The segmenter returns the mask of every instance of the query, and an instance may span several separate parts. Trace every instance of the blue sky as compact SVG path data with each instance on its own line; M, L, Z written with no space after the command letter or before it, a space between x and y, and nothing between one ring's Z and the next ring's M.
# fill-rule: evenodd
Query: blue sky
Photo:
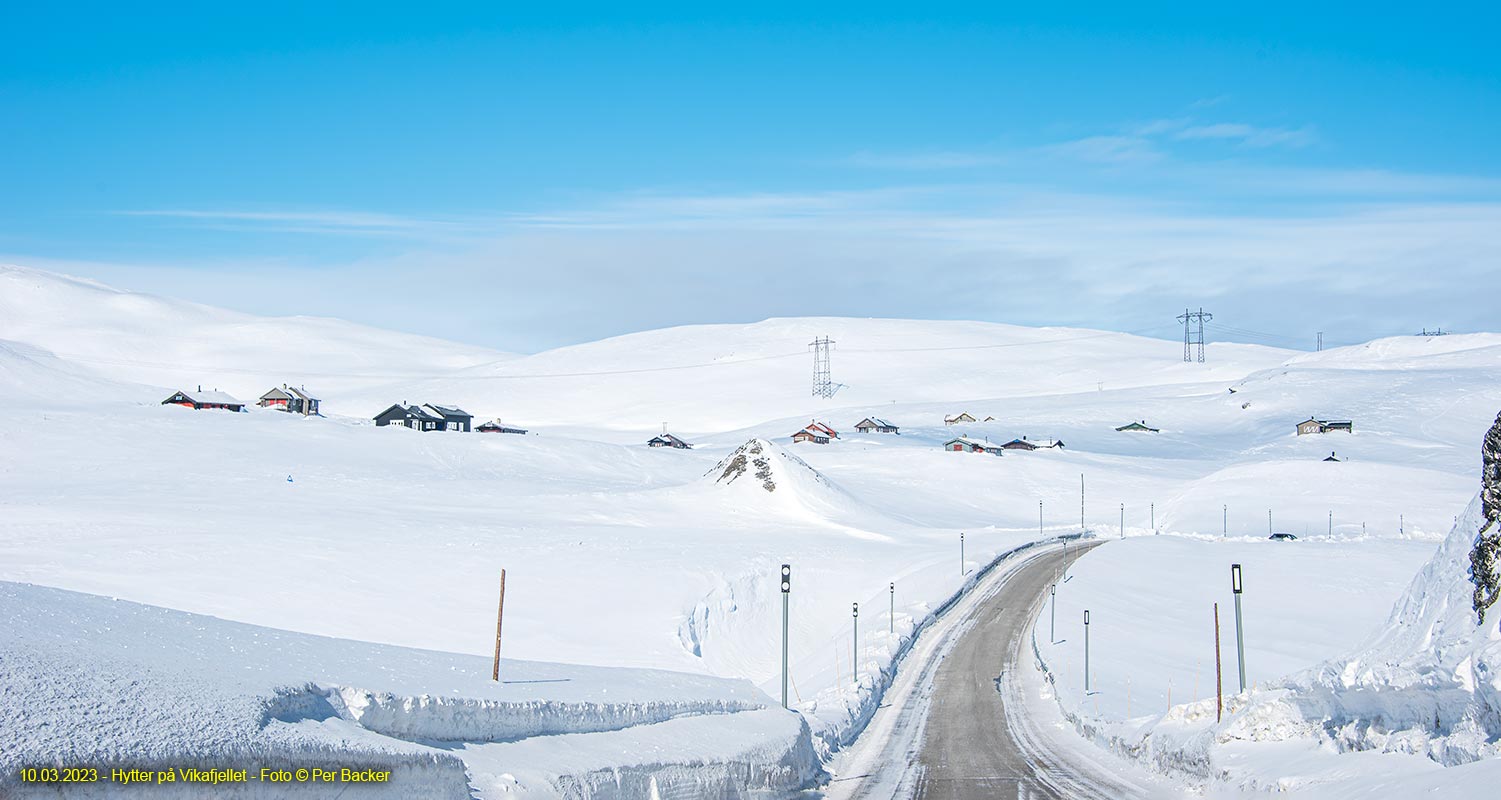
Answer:
M1168 3L1133 11L1116 4L999 4L937 12L829 5L709 17L701 7L569 7L540 16L500 5L262 4L211 10L202 4L8 9L0 40L0 258L260 313L326 315L523 351L664 325L798 315L900 316L1173 331L1172 317L1188 304L1216 312L1217 338L1309 347L1317 330L1336 343L1427 328L1495 329L1494 313L1473 298L1501 290L1501 73L1493 38L1499 13L1478 3L1423 13L1358 5L1258 5L1255 14Z

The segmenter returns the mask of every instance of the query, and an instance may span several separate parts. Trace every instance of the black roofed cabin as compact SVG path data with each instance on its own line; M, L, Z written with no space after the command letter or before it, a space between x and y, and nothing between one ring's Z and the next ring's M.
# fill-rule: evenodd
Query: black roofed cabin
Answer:
M1146 432L1155 433L1160 432L1159 429L1147 426L1144 421L1133 421L1125 425L1114 428L1119 432Z
M162 402L162 405L178 405L198 410L211 409L229 410L235 412L243 411L245 404L227 393L216 390L203 390L200 385L196 391L178 391Z
M899 434L898 426L886 420L879 418L867 417L854 426L856 430L862 433L882 433Z
M321 401L307 393L305 387L292 387L284 384L279 388L274 388L262 395L258 401L258 405L262 407L271 408L307 416L320 415L319 406Z
M449 430L461 432L470 432L473 416L459 408L428 404L424 404L424 409L442 419L444 423L436 429L441 430Z
M1031 440L1024 436L1019 439L1014 439L1001 445L1002 449L1032 451L1040 449L1048 449L1053 448L1064 449L1064 442L1049 439L1041 440Z
M496 418L480 424L479 428L474 428L482 434L525 434L528 429L507 425Z
M395 425L421 431L441 430L444 420L440 417L434 415L417 406L403 404L395 404L374 417L375 425L381 427Z
M650 439L647 444L651 447L669 447L677 449L691 449L692 445L669 433L665 432Z

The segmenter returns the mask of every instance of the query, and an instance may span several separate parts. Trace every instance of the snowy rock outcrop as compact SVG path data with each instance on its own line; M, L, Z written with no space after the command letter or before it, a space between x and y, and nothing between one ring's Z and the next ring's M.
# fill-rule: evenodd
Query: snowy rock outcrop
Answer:
M741 492L743 497L774 499L778 505L796 505L827 512L851 508L855 505L852 498L831 480L797 456L765 439L753 437L719 462L703 478L718 487L726 487Z
M768 492L776 491L777 485L772 464L774 446L762 439L756 438L746 442L717 464L705 477L713 477L716 484L732 485L737 481L747 478L760 483L761 488ZM788 458L794 458L784 452L779 455ZM808 466L799 460L804 467Z
M1501 592L1501 541L1501 500L1501 413L1486 436L1483 447L1481 505L1482 525L1470 554L1470 578L1475 587L1471 601L1479 624L1484 625L1487 610L1496 602Z

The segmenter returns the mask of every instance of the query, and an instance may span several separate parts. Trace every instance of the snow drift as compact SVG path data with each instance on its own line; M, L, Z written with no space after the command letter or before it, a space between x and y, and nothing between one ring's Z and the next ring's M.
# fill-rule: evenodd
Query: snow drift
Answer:
M1501 755L1501 615L1492 610L1479 625L1471 601L1474 586L1469 579L1470 553L1485 521L1478 496L1459 518L1452 531L1394 607L1389 622L1372 642L1351 656L1334 660L1289 681L1290 701L1300 708L1304 719L1326 719L1325 733L1343 749L1419 753L1448 766Z
M744 796L721 791L742 777L765 798L788 795L813 782L818 772L808 726L744 681L658 671L506 661L503 682L490 681L489 659L298 634L54 589L0 581L0 770L0 796L60 796L57 787L18 784L18 770L24 766L123 767L155 769L338 766L391 770L391 781L347 796L462 798L493 795L572 796L614 769L636 780L697 787L693 797ZM253 782L215 787L216 796L282 796L286 787ZM101 782L85 796L140 793L136 788ZM662 743L685 736L697 744L673 750Z

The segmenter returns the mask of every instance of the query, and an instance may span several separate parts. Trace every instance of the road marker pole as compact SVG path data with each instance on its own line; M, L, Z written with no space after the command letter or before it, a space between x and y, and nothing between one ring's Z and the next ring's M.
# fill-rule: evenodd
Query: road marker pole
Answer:
M784 709L789 707L788 698L789 664L789 601L791 568L789 564L782 564L781 569L781 580L780 587L782 595L782 704Z
M1089 658L1090 654L1089 639L1090 611L1086 609L1084 612L1084 634L1085 674L1085 685L1086 695L1090 690L1090 667Z
M858 636L858 602L852 604L852 620L853 624L852 635L852 679L854 684L858 686L859 682L858 677L858 663L859 659Z
M506 571L501 569L499 600L497 610L497 623L492 676L492 680L498 682L501 650L501 641Z
M1232 586L1235 602L1237 650L1240 691L1244 692L1246 688L1246 676L1245 671L1241 600L1242 589L1241 564L1232 564Z
M1215 657L1216 695L1217 723L1221 721L1223 705L1222 694L1222 677L1219 616L1217 603L1214 603Z
M1057 586L1056 582L1050 586L1051 611L1050 618L1050 644L1056 644L1056 590Z

